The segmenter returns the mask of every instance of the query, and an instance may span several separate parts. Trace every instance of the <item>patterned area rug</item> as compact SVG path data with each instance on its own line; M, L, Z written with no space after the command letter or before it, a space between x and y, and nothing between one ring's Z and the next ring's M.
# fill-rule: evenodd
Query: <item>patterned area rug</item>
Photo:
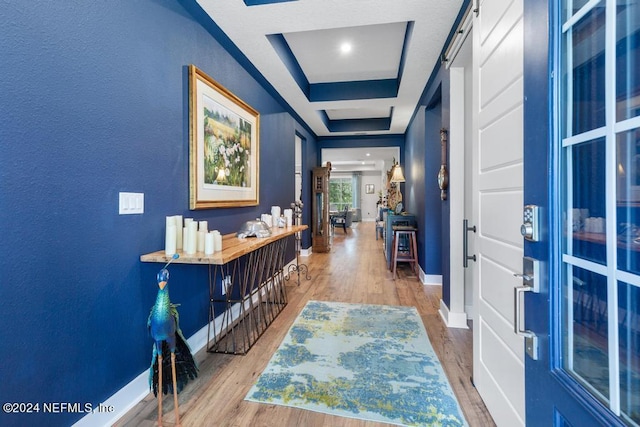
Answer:
M467 426L459 406L430 343L418 312L414 307L384 306L310 301L304 308L257 382L248 393L246 400L301 408L334 415L406 426Z

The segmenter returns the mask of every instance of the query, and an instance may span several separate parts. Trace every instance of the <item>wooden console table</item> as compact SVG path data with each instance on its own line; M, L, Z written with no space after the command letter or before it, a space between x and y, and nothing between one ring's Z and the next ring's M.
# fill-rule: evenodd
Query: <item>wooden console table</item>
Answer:
M209 265L209 318L207 342L207 352L246 354L252 346L287 304L287 299L284 281L284 260L287 241L286 237L307 229L306 224L284 228L272 228L272 235L264 238L251 237L240 239L234 233L223 236L223 250L207 256L201 252L190 255L178 250L179 258L171 263ZM140 261L166 263L172 258L162 250L140 256Z

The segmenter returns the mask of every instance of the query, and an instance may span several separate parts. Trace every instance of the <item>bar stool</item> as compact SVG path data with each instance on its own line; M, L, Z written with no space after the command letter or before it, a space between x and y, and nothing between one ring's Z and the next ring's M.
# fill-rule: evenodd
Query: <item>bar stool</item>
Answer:
M376 225L375 227L376 239L377 241L379 237L382 238L383 236L384 219L383 208L378 208L378 214L376 218Z
M412 269L417 276L418 274L418 264L417 251L416 234L417 228L413 226L392 226L393 234L393 246L392 259L393 279L396 280L396 270L398 262L410 262L412 265ZM402 239L406 239L408 243L405 251L399 251L400 243Z
M383 227L384 223L381 221L376 221L375 231L376 233L376 240L383 236Z

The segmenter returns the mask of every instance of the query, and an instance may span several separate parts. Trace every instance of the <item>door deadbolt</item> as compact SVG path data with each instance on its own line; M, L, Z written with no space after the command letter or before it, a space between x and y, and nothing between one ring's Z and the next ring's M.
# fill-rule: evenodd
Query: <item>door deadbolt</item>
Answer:
M540 211L539 206L533 205L525 205L523 211L523 223L521 226L520 231L523 237L527 240L535 242L539 241L540 217L539 211Z

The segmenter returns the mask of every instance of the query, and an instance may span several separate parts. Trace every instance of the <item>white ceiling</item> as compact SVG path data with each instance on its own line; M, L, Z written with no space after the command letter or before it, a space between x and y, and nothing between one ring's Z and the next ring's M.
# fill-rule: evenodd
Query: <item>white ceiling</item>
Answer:
M315 133L319 137L358 135L404 134L432 71L440 59L439 55L464 0L292 0L196 0L204 10ZM374 98L336 100L334 96L315 102L309 88L336 83L351 85L358 82L364 82L367 97L380 79L391 82L394 93L386 93ZM339 47L345 42L351 43L351 54L342 54ZM274 38L290 50L285 56L275 46ZM377 128L368 126L365 119L376 119ZM333 93L345 98L342 85ZM298 63L298 71L291 71L291 62ZM332 124L350 124L347 128ZM257 3L269 3L248 6Z
M322 163L331 162L332 166L332 173L362 171L375 171L379 172L388 170L394 159L399 160L399 148L395 147L370 147L368 148L335 148L329 149L325 148L321 149Z
M400 22L353 27L335 28L319 30L285 33L284 37L310 83L341 82L397 78L406 29L406 22ZM352 47L349 53L343 53L340 48L345 43Z

